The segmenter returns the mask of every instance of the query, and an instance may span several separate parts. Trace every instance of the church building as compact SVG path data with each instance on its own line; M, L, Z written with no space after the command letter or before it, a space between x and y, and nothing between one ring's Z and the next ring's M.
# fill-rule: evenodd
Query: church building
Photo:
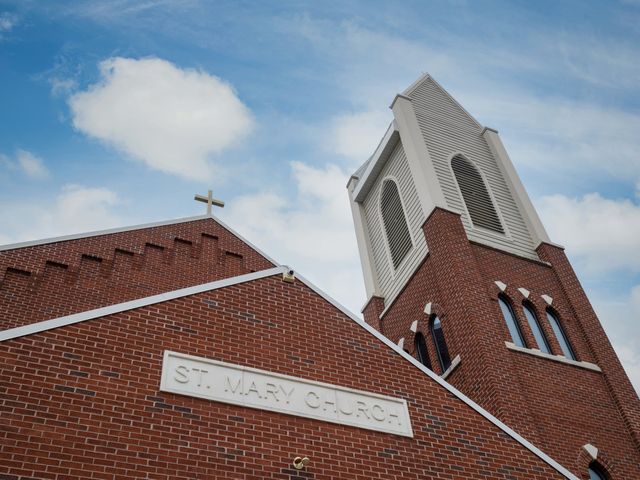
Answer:
M427 74L392 102L393 121L371 158L349 180L348 189L368 297L360 320L291 267L280 264L210 213L217 203L208 192L208 215L0 246L0 479L362 479L640 480L640 403L562 249L548 237L495 130L482 126Z

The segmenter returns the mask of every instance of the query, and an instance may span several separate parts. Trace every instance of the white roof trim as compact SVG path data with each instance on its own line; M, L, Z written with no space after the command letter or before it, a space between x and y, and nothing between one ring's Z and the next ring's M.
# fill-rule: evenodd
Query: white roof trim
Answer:
M399 139L399 131L395 119L389 126L386 132L368 163L367 167L360 177L356 186L352 194L353 201L358 202L362 202L391 154L391 150L395 145Z
M212 290L247 282L283 273L289 270L285 265L274 268L199 285L105 307L7 330L0 332L0 342L104 316ZM397 345L358 317L301 275L296 273L296 278L348 317L358 325L412 364L437 383L507 434L567 478L571 480L580 480L576 476L469 398L423 365Z
M218 223L223 227L266 259L275 265L281 264L257 247L219 218L213 215L200 215L172 220L155 222L95 231L78 234L74 234L16 243L5 245L0 245L0 252L16 249L46 244L112 234L163 226L190 222L207 219L211 219Z
M85 321L166 301L251 281L283 273L289 269L285 265L269 269L220 280L134 300L74 314L35 323L6 330L0 332L0 342Z
M468 405L474 410L492 423L560 473L570 480L579 480L579 478L531 443L461 392L427 368L389 339L359 318L331 297L301 275L297 273L297 279L301 281L315 292L326 300L383 343L407 360L441 386Z
M175 224L184 223L209 218L206 214L198 216L186 217L174 220L162 221L123 227L119 227L76 234L65 235L61 236L21 242L0 246L0 251L4 251L52 243L111 234L156 227Z

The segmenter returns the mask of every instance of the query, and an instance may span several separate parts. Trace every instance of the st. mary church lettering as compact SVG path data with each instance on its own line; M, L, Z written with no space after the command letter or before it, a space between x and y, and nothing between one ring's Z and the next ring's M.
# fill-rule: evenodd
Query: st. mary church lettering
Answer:
M285 376L221 362L169 352L165 352L161 390L246 406L313 418L408 436L412 436L408 410L404 400L344 388L333 385Z

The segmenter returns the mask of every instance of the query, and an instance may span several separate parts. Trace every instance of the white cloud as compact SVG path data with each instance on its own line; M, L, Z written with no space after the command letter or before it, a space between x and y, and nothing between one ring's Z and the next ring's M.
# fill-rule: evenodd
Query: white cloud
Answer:
M640 393L640 352L638 348L637 340L640 336L640 285L635 285L629 291L619 295L613 295L609 292L594 292L592 299L594 307L626 371L636 390Z
M41 158L28 151L19 149L17 153L16 158L18 164L24 173L33 178L45 178L49 173Z
M213 174L212 156L231 146L250 131L253 121L248 109L237 97L232 87L220 79L205 72L191 69L181 69L166 61L158 58L134 59L115 57L100 63L101 80L84 91L74 94L69 99L74 128L115 147L152 168L195 180L209 181Z
M0 164L3 164L8 170L19 171L31 178L40 179L47 177L49 172L41 158L31 152L22 149L18 149L14 160L10 159L7 155L0 154Z
M17 24L18 18L15 14L7 13L9 12L5 12L0 15L0 35L4 32L8 32L12 30L15 25Z
M390 112L378 111L365 111L361 112L342 114L331 120L330 135L326 140L326 144L330 146L332 151L360 164L364 162L374 151L385 132L391 120Z
M42 198L35 198L18 203L8 203L0 205L0 222L3 226L3 236L0 240L3 244L69 234L84 232L119 226L127 223L127 219L117 212L117 207L122 203L117 194L109 189L101 187L90 187L79 185L65 185L58 193L54 199ZM25 217L30 220L25 223Z
M640 272L640 206L628 199L614 200L605 198L595 192L579 198L570 198L563 195L555 195L542 198L539 204L541 217L551 237L556 241L565 245L570 253L577 258L588 272L603 272L621 269Z
M328 165L322 168L316 168L300 162L292 162L291 172L296 188L295 192L268 190L238 197L231 202L228 211L221 212L233 226L280 262L289 264L355 312L359 312L365 298L364 285L361 274L346 187L349 173L334 165Z

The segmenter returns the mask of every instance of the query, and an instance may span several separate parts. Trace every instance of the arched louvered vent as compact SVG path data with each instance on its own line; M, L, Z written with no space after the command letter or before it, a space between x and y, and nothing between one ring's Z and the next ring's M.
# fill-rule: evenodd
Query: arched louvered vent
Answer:
M381 197L381 214L394 268L397 269L400 264L412 247L412 242L397 186L393 180L388 179L383 182Z
M480 227L500 233L505 233L486 186L477 168L468 160L460 156L455 156L451 162L453 171L461 192L472 222L474 226Z

